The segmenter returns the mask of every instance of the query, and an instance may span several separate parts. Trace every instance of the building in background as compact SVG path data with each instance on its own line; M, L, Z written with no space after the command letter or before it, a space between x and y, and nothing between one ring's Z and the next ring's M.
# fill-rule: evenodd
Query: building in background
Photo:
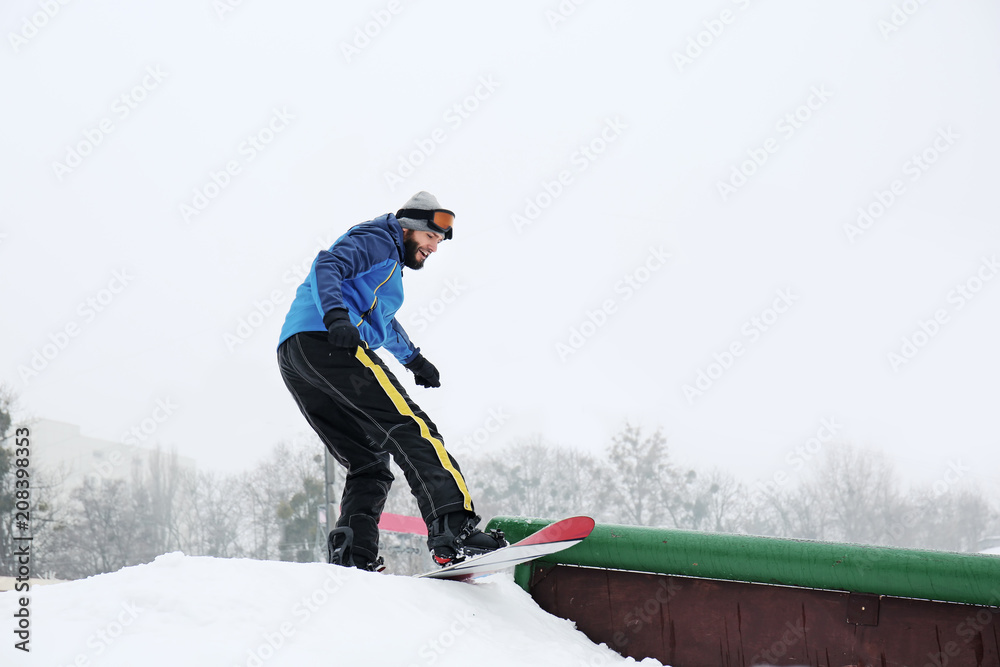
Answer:
M131 479L141 473L148 472L153 458L159 450L154 446L135 445L90 437L82 434L80 425L45 419L40 419L28 425L31 430L32 454L32 465L37 471L58 481L63 489L68 490L79 487L89 475L101 479ZM194 459L177 455L176 460L180 468L193 471L196 467ZM169 450L160 450L160 454L170 454Z

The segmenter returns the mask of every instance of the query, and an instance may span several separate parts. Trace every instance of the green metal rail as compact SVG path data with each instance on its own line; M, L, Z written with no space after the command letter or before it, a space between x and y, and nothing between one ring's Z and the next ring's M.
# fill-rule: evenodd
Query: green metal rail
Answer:
M542 562L739 581L875 594L1000 607L1000 556L882 547L851 544L603 524L598 524L590 536L578 545L548 557L541 558ZM496 516L487 527L502 529L512 543L550 524L551 520ZM525 587L530 568L520 565L514 576Z

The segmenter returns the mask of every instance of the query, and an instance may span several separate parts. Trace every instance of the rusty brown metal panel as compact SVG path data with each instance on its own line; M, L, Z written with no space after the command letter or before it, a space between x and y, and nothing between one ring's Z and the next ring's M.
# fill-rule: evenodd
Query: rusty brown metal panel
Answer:
M760 664L781 665L907 667L1000 667L1000 609L996 608L842 592L566 566L537 565L530 581L531 594L543 609L575 622L580 630L596 642L602 642L623 655L639 659L651 656L672 667L749 667Z
M880 596L872 594L854 593L849 593L847 601L847 622L857 625L877 626L878 622L880 603Z

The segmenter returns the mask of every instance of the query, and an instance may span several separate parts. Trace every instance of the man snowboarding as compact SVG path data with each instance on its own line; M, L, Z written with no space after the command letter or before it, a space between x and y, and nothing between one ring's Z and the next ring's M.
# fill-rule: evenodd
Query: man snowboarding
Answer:
M277 354L281 376L306 419L347 473L337 527L329 536L330 562L370 570L382 569L382 560L378 555L378 522L393 479L389 464L390 454L403 471L428 529L428 549L441 566L507 545L501 534L480 532L470 493L458 464L446 450L435 425L413 401L374 350L382 346L414 374L415 383L424 387L440 387L439 372L415 347L394 315L403 303L402 267L418 271L444 240L453 237L454 212L441 208L435 196L423 191L413 196L401 209L353 227L315 259L309 274L297 291L282 328Z

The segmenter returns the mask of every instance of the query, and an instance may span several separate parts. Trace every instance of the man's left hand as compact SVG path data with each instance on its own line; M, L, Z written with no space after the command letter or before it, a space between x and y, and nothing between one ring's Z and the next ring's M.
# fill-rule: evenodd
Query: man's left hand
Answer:
M439 372L434 365L429 362L422 354L419 354L404 366L412 372L417 385L430 388L440 387L440 376Z

